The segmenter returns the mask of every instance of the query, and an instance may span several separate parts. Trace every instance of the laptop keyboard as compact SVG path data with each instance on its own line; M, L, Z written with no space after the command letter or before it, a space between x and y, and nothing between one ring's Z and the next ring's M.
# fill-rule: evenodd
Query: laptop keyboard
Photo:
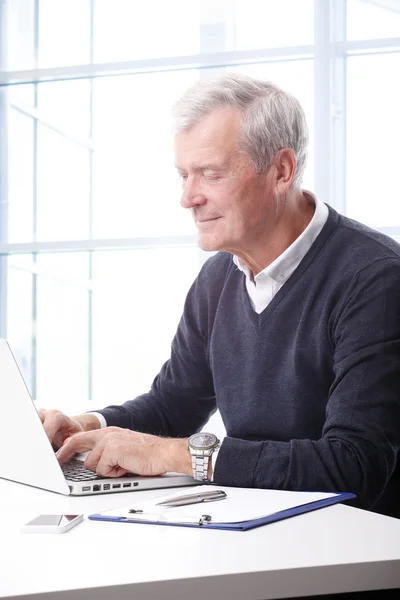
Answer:
M77 482L84 481L94 480L98 479L102 479L105 477L100 477L95 473L85 468L83 462L78 460L73 459L62 466L62 470L64 475L66 479Z

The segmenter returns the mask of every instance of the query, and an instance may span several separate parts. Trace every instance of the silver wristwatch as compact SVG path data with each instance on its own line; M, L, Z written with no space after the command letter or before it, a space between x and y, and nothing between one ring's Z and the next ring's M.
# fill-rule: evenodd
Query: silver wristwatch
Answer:
M215 435L210 433L201 432L193 435L188 439L188 448L191 455L193 476L196 480L203 481L208 481L208 474L209 462L211 455L220 447L220 441Z

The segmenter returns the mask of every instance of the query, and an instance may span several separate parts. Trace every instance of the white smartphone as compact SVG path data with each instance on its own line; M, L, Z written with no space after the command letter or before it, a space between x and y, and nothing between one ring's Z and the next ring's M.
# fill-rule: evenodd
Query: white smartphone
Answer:
M76 515L58 514L54 514L50 515L41 515L26 524L21 528L21 532L26 533L63 533L69 530L83 520L83 514Z

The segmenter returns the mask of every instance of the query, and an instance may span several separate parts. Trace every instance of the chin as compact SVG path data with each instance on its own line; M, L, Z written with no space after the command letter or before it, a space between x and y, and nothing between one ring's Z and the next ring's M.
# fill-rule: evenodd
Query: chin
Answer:
M198 235L198 246L204 251L209 252L213 252L220 251L222 248L221 242L210 236L199 234Z

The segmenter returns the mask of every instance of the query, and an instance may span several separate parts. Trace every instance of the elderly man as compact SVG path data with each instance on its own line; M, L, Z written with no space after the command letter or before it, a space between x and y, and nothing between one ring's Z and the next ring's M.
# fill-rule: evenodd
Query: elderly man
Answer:
M165 363L148 393L124 404L70 418L57 411L40 411L49 438L59 446L58 457L62 464L78 452L90 450L85 465L103 476L119 476L129 471L149 476L175 470L224 485L295 490L348 491L357 494L357 506L400 517L400 472L398 462L400 443L400 246L385 236L343 216L300 187L306 161L308 136L304 112L295 98L270 83L231 73L218 78L200 81L186 92L174 109L176 167L182 180L182 207L190 209L198 229L198 244L204 250L217 252L205 264L188 293L182 317L173 341L170 359ZM227 433L221 444L213 434L197 434L218 407Z

